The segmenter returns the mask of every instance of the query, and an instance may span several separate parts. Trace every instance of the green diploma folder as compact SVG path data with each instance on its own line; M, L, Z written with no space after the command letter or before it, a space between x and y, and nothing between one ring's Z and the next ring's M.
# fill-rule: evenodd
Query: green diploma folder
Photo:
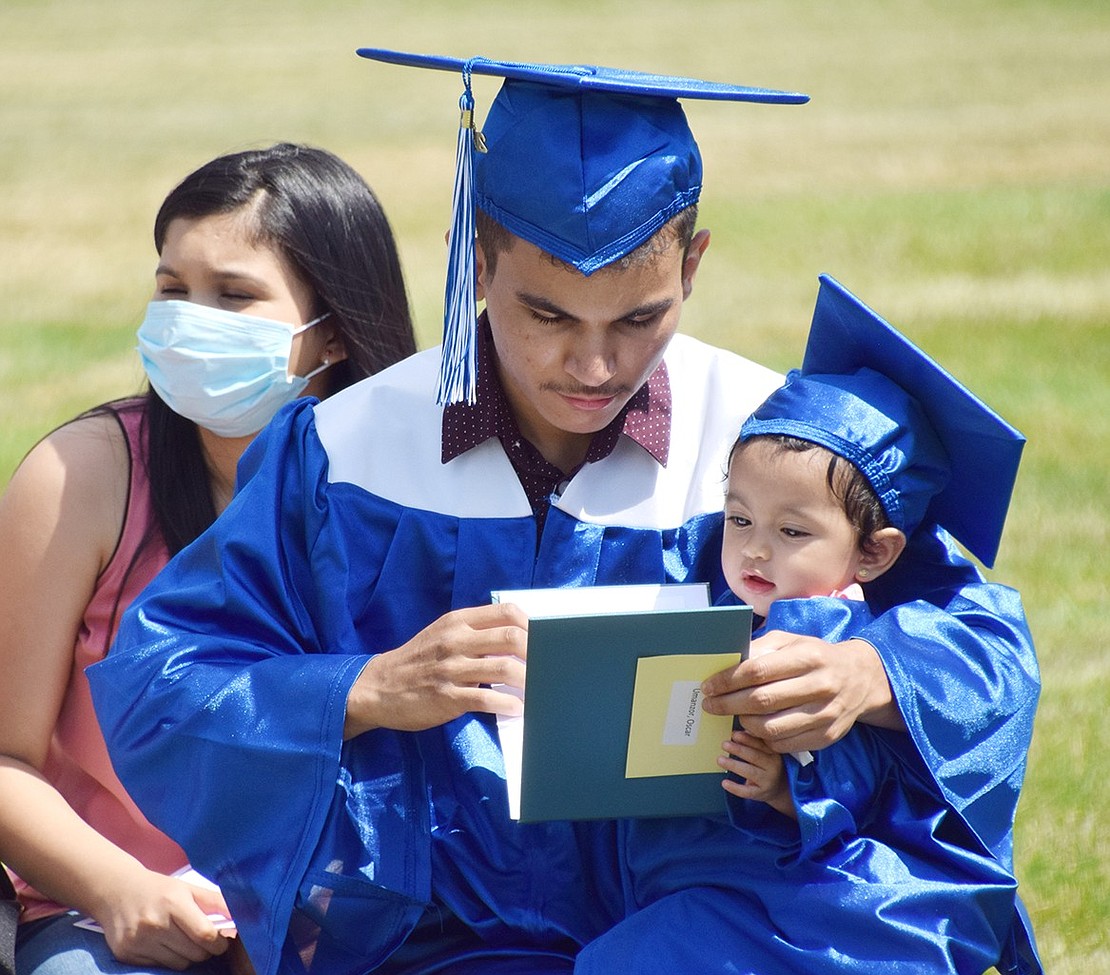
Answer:
M742 659L750 642L751 610L746 606L710 607L705 586L617 586L572 590L537 590L494 593L495 601L517 602L529 617L524 719L499 721L512 814L522 822L576 819L725 815L725 796L716 759L732 729L732 716L712 716L701 710L700 681Z

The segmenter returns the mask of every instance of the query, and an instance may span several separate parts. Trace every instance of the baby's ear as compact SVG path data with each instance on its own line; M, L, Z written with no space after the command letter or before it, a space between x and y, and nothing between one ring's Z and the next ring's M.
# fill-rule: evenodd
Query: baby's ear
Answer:
M873 532L864 545L860 554L855 577L857 582L866 583L874 580L886 572L896 561L906 547L906 535L901 531L891 526Z

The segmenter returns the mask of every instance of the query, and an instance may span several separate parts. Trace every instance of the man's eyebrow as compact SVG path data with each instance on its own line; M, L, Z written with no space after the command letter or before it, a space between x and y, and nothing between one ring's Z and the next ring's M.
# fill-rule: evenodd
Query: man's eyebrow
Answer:
M572 315L549 299L520 290L516 295L518 301L525 305L538 311L545 312L551 315L572 321L577 321L577 316ZM633 308L623 314L616 320L621 321L639 318L647 319L664 313L674 306L674 298L664 298L657 301Z
M637 318L651 318L666 312L674 305L674 298L665 298L658 301L646 304L633 309L622 316L622 320Z
M516 296L518 301L534 310L545 312L553 316L576 321L576 316L571 315L564 309L545 297L518 290Z

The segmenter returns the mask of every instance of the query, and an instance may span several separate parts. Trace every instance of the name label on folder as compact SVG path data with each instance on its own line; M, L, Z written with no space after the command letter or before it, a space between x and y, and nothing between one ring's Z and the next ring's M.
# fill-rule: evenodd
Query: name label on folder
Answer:
M713 772L722 774L716 758L723 753L721 743L732 734L732 715L711 715L702 710L700 684L705 678L736 663L738 654L710 654L682 654L642 657L637 661L627 753L626 777L633 778Z

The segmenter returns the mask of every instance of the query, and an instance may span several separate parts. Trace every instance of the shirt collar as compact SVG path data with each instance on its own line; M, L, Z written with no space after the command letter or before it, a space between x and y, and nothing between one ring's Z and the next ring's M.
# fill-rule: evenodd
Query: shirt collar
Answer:
M479 321L477 356L477 390L475 403L455 403L444 407L441 431L441 461L446 463L492 437L520 439L521 435L500 381L493 359L493 348L487 317L484 311ZM622 433L641 446L662 466L666 466L669 454L672 400L666 363L662 361L609 425L594 435L585 462L595 462L610 454Z

